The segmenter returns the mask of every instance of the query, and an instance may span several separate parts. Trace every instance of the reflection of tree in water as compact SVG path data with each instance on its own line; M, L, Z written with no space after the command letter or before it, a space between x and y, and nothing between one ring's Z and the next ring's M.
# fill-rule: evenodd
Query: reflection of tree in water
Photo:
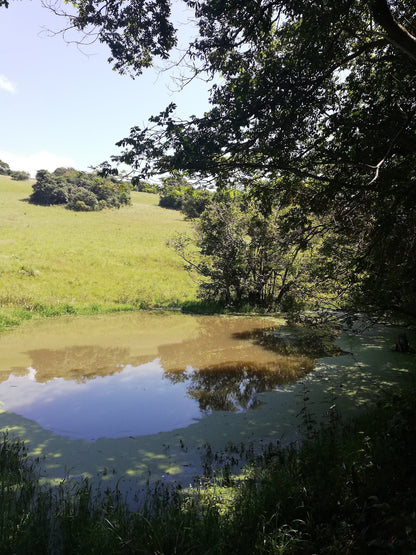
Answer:
M214 410L243 411L253 409L260 405L259 394L265 392L274 390L280 385L293 382L312 370L314 366L314 360L298 349L281 352L274 348L273 334L280 329L266 321L243 319L218 319L202 320L200 335L197 341L193 340L184 341L180 344L163 346L158 349L166 377L175 383L181 382L186 383L188 396L197 400L201 410L205 412Z
M283 326L237 332L233 334L236 339L246 340L250 340L264 348L285 356L306 356L316 358L331 356L337 356L342 354L342 350L334 344L335 335L332 331L296 326Z
M205 317L197 319L198 323L197 335L185 339L178 343L165 344L158 345L158 354L164 369L168 371L173 371L190 366L197 368L213 367L225 363L238 361L242 364L255 360L262 363L269 362L275 358L269 351L251 340L251 332L270 327L270 321L266 319L260 319L237 317ZM250 335L245 337L246 332Z
M197 400L201 411L206 412L216 410L233 411L246 411L257 407L261 404L257 394L274 390L280 385L292 382L312 370L313 363L310 359L298 359L285 365L268 365L264 367L260 367L254 363L244 363L238 362L211 366L201 369L171 372L165 374L173 383L188 382L187 390L188 396Z
M55 350L49 349L41 349L28 351L27 353L32 359L31 365L37 372L36 377L37 381L43 382L58 377L80 381L86 380L98 376L104 376L120 371L123 365L132 361L128 360L129 349L125 348L104 348L100 346L73 346Z

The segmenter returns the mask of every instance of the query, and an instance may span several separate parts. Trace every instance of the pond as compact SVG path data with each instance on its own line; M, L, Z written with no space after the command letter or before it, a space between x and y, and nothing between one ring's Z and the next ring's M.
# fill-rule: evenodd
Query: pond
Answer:
M73 439L95 440L102 437L112 438L146 435L186 427L195 421L216 411L240 412L254 410L260 405L259 394L278 389L279 385L292 382L313 369L314 361L304 356L282 356L258 344L257 333L275 326L280 322L272 319L201 317L170 315L140 314L114 318L78 319L39 323L34 330L6 335L0 339L1 360L9 360L1 369L0 398L3 409L33 420L46 430Z
M346 412L369 403L376 391L396 386L413 377L413 357L392 352L395 330L373 329L359 336L344 334L339 346L344 350L340 356L316 360L295 349L280 355L266 337L290 338L294 331L275 318L193 316L176 313L129 313L90 317L76 317L36 322L0 336L0 428L29 442L30 453L44 457L43 474L48 480L59 480L66 476L84 475L108 480L133 479L141 483L151 478L186 482L201 469L201 455L208 444L218 450L241 451L244 444L259 447L269 441L291 441L299 436L306 405L316 419L325 418L330 406Z

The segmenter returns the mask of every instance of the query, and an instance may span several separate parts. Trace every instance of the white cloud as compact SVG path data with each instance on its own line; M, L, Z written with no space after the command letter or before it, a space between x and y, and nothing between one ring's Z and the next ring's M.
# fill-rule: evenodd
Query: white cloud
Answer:
M76 164L74 160L68 157L62 157L46 151L43 151L29 155L18 155L4 151L0 151L0 159L8 164L12 170L19 170L28 172L33 178L39 169L45 169L49 171L53 171L58 167L75 167Z
M14 84L4 75L0 75L0 89L11 93L15 93L17 90L15 84Z

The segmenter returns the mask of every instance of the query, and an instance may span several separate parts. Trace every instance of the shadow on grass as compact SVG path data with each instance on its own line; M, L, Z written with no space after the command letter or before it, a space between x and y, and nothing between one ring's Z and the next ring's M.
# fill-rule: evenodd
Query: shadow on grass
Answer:
M28 458L21 443L11 442L5 436L0 447L0 501L2 518L0 522L0 553L179 553L202 554L303 553L413 553L416 546L416 499L415 494L416 424L415 391L379 401L377 407L354 421L342 424L335 419L318 431L299 448L270 446L257 456L239 477L230 476L226 467L215 481L201 478L202 486L187 491L156 484L138 511L129 511L118 490L103 492L94 491L86 479L74 484L64 481L55 488L41 488L38 483L36 464Z

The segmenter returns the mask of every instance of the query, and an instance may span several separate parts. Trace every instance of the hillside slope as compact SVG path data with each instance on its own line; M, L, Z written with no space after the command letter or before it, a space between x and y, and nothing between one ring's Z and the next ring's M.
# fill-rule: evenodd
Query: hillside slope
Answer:
M177 256L166 245L167 239L175 233L186 231L190 227L179 212L157 207L158 197L151 194L132 192L132 206L116 210L107 210L92 213L74 212L59 206L46 207L29 204L27 200L32 190L33 181L17 182L0 175L0 328L30 317L35 313L44 315L65 312L96 312L121 309L176 306L185 300L194 298L195 288Z

